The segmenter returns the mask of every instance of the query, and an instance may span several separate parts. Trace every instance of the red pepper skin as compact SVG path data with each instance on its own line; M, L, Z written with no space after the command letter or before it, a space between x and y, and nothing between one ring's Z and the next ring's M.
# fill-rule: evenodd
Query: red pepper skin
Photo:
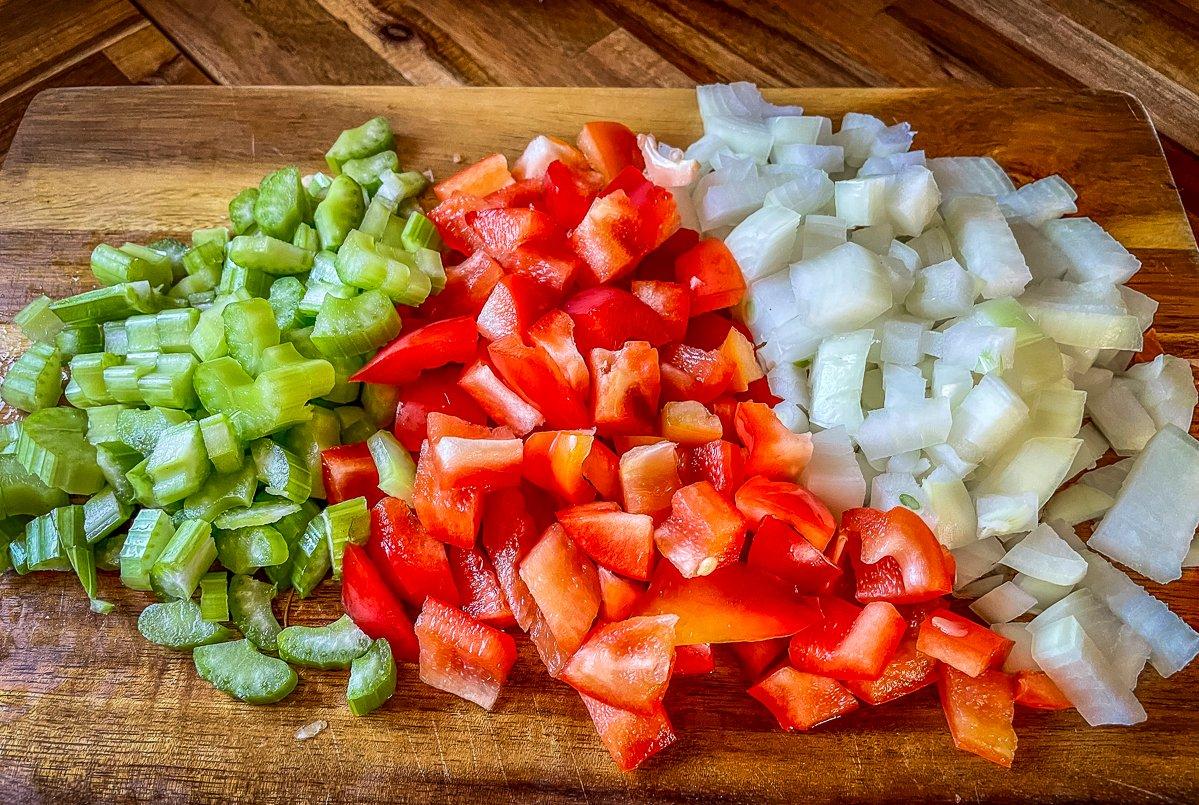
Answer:
M567 299L561 306L575 323L575 340L581 353L587 355L594 348L617 350L629 341L647 341L654 347L667 343L668 334L660 316L650 307L627 291L612 287L595 287L580 291Z
M452 363L460 364L470 362L476 356L478 336L474 320L469 315L432 322L416 330L402 335L384 347L361 369L351 377L352 381L391 385L401 385L415 380L424 371Z
M387 639L395 659L414 663L420 654L412 623L399 601L393 594L363 548L350 542L346 546L343 558L342 601L344 610L359 628L373 639Z
M447 559L445 545L432 538L404 502L394 498L384 498L371 509L371 534L366 546L367 554L386 581L399 598L414 608L419 608L427 597L432 596L456 606L460 599Z
M366 498L369 505L373 505L385 496L378 486L379 480L377 468L365 442L355 444L334 446L323 451L321 455L322 475L328 503L333 504L361 496Z
M675 280L690 290L692 315L734 306L741 302L746 289L746 284L734 257L722 240L712 238L702 240L689 250L678 257L675 264Z

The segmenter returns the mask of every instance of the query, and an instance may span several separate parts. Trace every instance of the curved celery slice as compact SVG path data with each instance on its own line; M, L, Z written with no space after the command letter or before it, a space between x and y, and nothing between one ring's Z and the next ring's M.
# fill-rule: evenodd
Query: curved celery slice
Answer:
M356 716L366 715L381 706L394 694L396 687L396 667L390 646L385 639L374 640L367 652L352 661L350 677L347 689L347 703L352 713Z
M399 162L397 154L392 150L384 150L370 156L347 160L341 164L342 174L350 177L360 186L372 194L376 193L381 186L383 174L387 172L395 173L399 168Z
M74 538L74 530L82 527L82 514L77 507L68 505L57 508L50 512L32 520L27 524L24 538L25 560L26 571L63 571L70 570L71 566L67 553L67 543Z
M268 302L273 310L277 327L282 331L289 331L302 325L300 313L300 303L304 296L306 290L304 284L297 278L290 276L281 276L272 283L268 296Z
M281 590L291 587L291 575L294 556L298 554L298 544L308 525L319 512L319 507L314 501L309 500L299 506L297 511L284 516L271 525L283 536L288 546L288 560L281 564L264 568L265 575Z
M280 658L295 664L324 669L347 668L356 659L368 651L372 643L371 638L361 631L346 614L337 620L322 627L290 626L281 631L277 639L278 650Z
M27 412L34 412L56 405L63 391L62 370L62 358L57 349L49 344L35 343L10 366L0 386L0 397L10 405Z
M63 328L54 339L54 343L60 354L65 359L69 359L77 355L96 352L104 350L104 334L100 325L91 323L81 323L77 322Z
M167 429L161 436L147 460L145 471L152 483L154 498L164 505L180 501L199 490L208 476L210 469L198 423L190 420Z
M228 213L234 233L239 235L254 228L255 224L254 215L254 208L259 192L257 188L246 188L235 195L228 204Z
M251 446L251 451L257 470L258 478L265 486L265 492L299 502L307 499L311 491L311 477L307 463L295 454L269 439L255 441Z
M253 235L238 235L229 244L227 253L230 260L240 266L250 269L259 270L274 275L293 275L308 271L312 266L314 251L260 232Z
M260 230L270 236L285 241L290 241L297 227L307 216L308 199L298 169L292 165L269 173L260 183L253 210L254 220Z
M291 567L289 579L292 587L300 598L306 598L329 572L331 565L327 518L318 515L310 521L291 552Z
M82 411L66 408L47 408L29 415L23 422L16 448L16 455L22 466L30 473L41 479L43 483L71 494L90 495L100 490L104 483L104 477L96 463L96 450L83 436L86 426L86 416Z
M323 354L338 357L360 355L378 348L398 335L400 330L400 319L391 300L380 291L371 290L354 297L343 299L333 296L327 296L321 306L312 334L312 341Z
M132 506L118 497L114 489L107 487L87 501L83 506L84 519L83 524L85 540L89 544L93 544L108 536L132 517Z
M245 639L197 647L192 653L198 675L222 691L236 698L251 704L268 704L280 701L293 691L299 678L286 662L260 653L249 641Z
M68 495L61 490L47 485L38 477L28 472L21 464L16 455L12 454L0 454L0 515L7 517L26 515L42 515L59 506L66 505L69 501Z
M253 467L247 464L230 473L210 474L202 486L184 500L182 516L212 522L225 512L250 505L257 487L257 478Z
M163 434L171 428L191 421L190 415L183 411L175 409L155 407L147 409L121 408L116 414L115 432L118 441L146 456L152 453Z
M31 300L14 318L13 322L30 341L50 344L54 343L58 334L63 328L63 323L51 308L52 301L44 295Z
M194 389L194 375L198 362L193 354L181 354L165 353L158 355L152 372L138 378L137 383L138 392L146 405L184 410L197 408L197 400Z
M227 511L217 516L213 522L218 529L231 530L259 526L272 525L285 518L301 510L301 504L289 501L277 500L257 502L249 506Z
M312 419L307 423L292 428L285 434L284 441L293 453L301 458L307 465L311 482L310 497L324 498L326 494L323 481L321 458L323 451L340 443L341 429L339 419L334 412L324 408L314 407Z
M221 473L230 473L236 471L244 464L245 448L235 432L227 415L218 412L198 421L206 452L215 469Z
M349 232L359 226L366 211L361 188L355 180L347 175L341 175L334 178L329 186L324 198L317 206L314 212L314 221L321 249L335 251L341 246Z
M416 469L416 465L408 451L400 444L389 431L379 430L367 439L367 445L379 475L379 488L389 496L399 498L411 504L413 500L413 489Z
M155 293L148 282L144 281L125 282L67 297L51 304L51 310L67 325L74 323L100 323L126 318L138 313L152 313L175 304L166 297Z
M142 461L142 454L120 443L109 443L96 446L96 461L107 484L111 486L118 498L127 503L134 503L138 497L136 491L126 475Z
M371 119L357 127L345 130L340 134L325 155L329 167L335 174L340 173L342 164L351 159L361 159L395 147L395 140L389 123L386 118L380 116Z
M361 406L339 406L334 411L340 425L342 442L346 444L351 444L364 441L377 430L367 413Z
M253 298L231 303L224 308L222 316L229 353L251 375L257 374L259 361L265 349L280 344L280 333L274 319L274 313L266 299Z
M278 565L286 562L289 556L289 549L286 541L277 530L268 525L261 525L231 530L217 530L215 539L218 559L222 565L235 574L249 574L262 567Z
M90 267L97 281L104 286L111 286L123 283L146 281L153 287L160 287L169 283L172 279L170 262L158 255L153 256L128 249L129 244L119 249L103 242L94 248L90 258Z
M332 572L335 579L341 579L342 560L346 543L364 544L369 536L370 523L368 506L365 497L357 497L327 507L317 519L323 520L323 531L328 540Z
M139 614L137 626L142 636L155 644L178 650L188 650L207 645L225 642L237 637L233 631L222 625L204 619L200 607L194 602L186 599L150 604Z
M281 629L272 609L272 601L278 591L274 586L245 575L238 574L231 577L229 584L230 612L234 623L253 644L264 651L275 652L277 648L277 637Z
M228 597L228 584L229 574L225 571L215 571L205 574L200 581L200 612L203 619L211 623L221 623L230 620Z
M100 352L76 355L70 361L71 378L80 388L83 394L96 405L110 405L116 403L104 382L103 373L106 368L123 364L124 357L108 352Z

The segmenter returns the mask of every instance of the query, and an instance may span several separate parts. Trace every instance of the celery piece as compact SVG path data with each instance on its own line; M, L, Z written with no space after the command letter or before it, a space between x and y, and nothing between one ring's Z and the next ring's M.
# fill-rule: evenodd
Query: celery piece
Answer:
M248 506L226 511L215 518L214 524L218 529L231 530L260 526L271 525L301 510L301 504L276 498L265 501L257 501Z
M281 629L272 609L272 601L277 593L275 586L257 580L247 575L236 574L231 577L229 584L230 611L233 622L244 635L259 649L274 653L277 649L277 637Z
M210 274L215 271L219 275L224 261L227 241L207 240L194 245L182 258L182 264L187 275L192 276L203 274ZM220 231L227 237L227 231L221 227Z
M25 566L28 572L41 571L66 571L72 569L67 553L67 542L74 537L74 530L82 527L82 518L81 507L66 505L54 509L50 512L35 518L26 525L25 538Z
M321 455L323 451L340 443L340 423L335 413L326 409L317 407L313 409L313 417L309 422L292 428L283 435L282 442L306 463L311 481L310 497L325 498L325 491L322 474Z
M324 359L305 359L296 352L288 362L278 364L262 371L254 383L255 392L259 398L282 408L297 406L324 396L332 390L336 379L332 365ZM274 356L283 356L287 352L281 351Z
M101 326L93 323L75 322L63 328L57 335L54 342L60 354L66 360L80 354L96 352L104 350L104 334Z
M411 505L413 501L413 490L416 466L410 454L389 431L379 430L367 439L367 444L378 472L380 489L389 496L402 499Z
M361 383L349 379L365 365L365 356L351 356L349 357L335 357L327 359L334 370L335 382L331 391L320 398L328 403L339 404L347 404L356 401L359 397L361 390Z
M291 563L290 582L297 595L301 598L306 598L328 573L331 565L327 529L328 520L319 514L311 520L291 552Z
M74 378L68 380L63 392L63 396L72 407L86 410L96 406L96 403L86 396Z
M169 297L184 300L193 307L186 309L196 309L207 295L215 295L215 290L219 285L221 277L221 270L219 266L214 268L206 268L199 272L187 275L174 284L168 293Z
M230 620L228 592L228 573L224 570L207 573L200 579L200 611L202 619L211 623L222 623Z
M341 165L342 174L349 177L370 194L374 194L380 187L382 180L382 175L385 171L396 172L399 168L399 160L394 150L384 150L370 156L346 160Z
M249 294L243 291L218 296L211 306L202 313L198 323L189 340L192 351L203 363L226 356L228 351L223 318L223 312L226 306L235 302L251 298Z
M34 343L9 368L0 386L0 397L10 405L27 412L33 412L55 405L63 394L62 358L55 347L45 343Z
M120 555L128 536L127 532L117 532L101 540L94 546L96 566L99 571L120 572Z
M144 262L151 267L150 275L145 277L155 288L168 285L177 278L174 273L178 267L178 258L186 248L181 242L171 239L164 239L149 245L126 242L119 247L120 251ZM166 253L161 245L168 240L176 244L172 249L178 252L178 256Z
M307 223L301 223L297 227L293 235L291 243L293 246L304 250L310 261L320 247L319 238L315 229Z
M81 411L65 408L47 408L29 415L23 422L16 449L16 457L27 472L36 476L45 484L71 494L89 495L99 491L104 483L103 475L97 465L95 448L83 436L86 426L86 415Z
M137 313L151 313L163 308L166 298L154 293L149 283L143 280L134 282L122 283L85 292L58 300L51 304L51 309L65 324L80 323L100 323L126 318Z
M118 441L147 457L153 452L163 434L171 428L191 421L191 416L184 411L170 408L158 407L147 409L138 409L123 407L116 412L115 433Z
M430 248L418 248L413 253L413 258L418 270L430 280L430 293L437 294L444 290L447 279L442 259L440 252Z
M277 637L279 658L299 665L329 670L349 668L353 661L364 654L372 646L371 638L355 625L348 615L343 615L337 620L322 627L292 626L283 629Z
M231 473L242 467L245 457L245 447L238 437L227 414L219 412L198 421L206 453L218 473Z
M109 443L96 446L96 462L107 484L111 486L118 497L126 503L134 503L137 499L136 491L126 475L142 461L142 455L133 449L118 443Z
M408 201L413 201L429 186L429 180L424 174L418 171L405 171L401 173L383 174L383 185L380 189L379 194L391 199L398 204Z
M125 478L133 492L135 501L143 506L155 508L167 505L157 499L154 492L153 481L147 473L148 459L143 459L125 474Z
M59 539L65 550L70 564L89 599L91 610L99 614L109 614L114 608L110 602L100 600L95 553L93 548L87 538L86 525L87 514L84 506L70 506L55 510Z
M192 654L198 676L218 689L242 701L252 704L268 704L280 701L293 691L298 681L297 675L285 661L265 655L256 650L249 640L244 639L196 647Z
M362 220L366 210L361 188L355 180L347 175L340 175L333 179L324 198L317 206L314 213L314 221L321 249L335 252L341 246L349 232L358 227Z
M334 413L337 417L340 426L342 443L351 444L364 441L376 431L377 427L363 408L358 406L341 406L334 409ZM364 390L373 384L363 384Z
M181 599L167 602L150 604L139 614L137 626L143 637L155 644L178 650L189 650L208 645L224 643L237 637L233 631L217 623L205 619L200 607L193 600Z
M191 409L197 407L197 399L194 388L194 374L199 362L192 354L166 353L158 355L153 371L137 379L138 391L146 405L180 410Z
M307 527L319 512L319 508L315 502L309 500L299 506L298 510L282 517L271 525L283 536L288 545L289 557L285 563L264 568L264 573L281 591L291 586L291 574L294 556L298 553L297 546Z
M97 281L103 286L112 286L128 282L146 281L153 287L159 287L171 283L171 264L166 260L146 260L144 254L135 254L124 248L119 249L103 243L95 247L90 257L90 267Z
M140 405L144 403L138 384L141 378L153 372L155 366L141 362L129 362L127 357L127 363L105 367L102 372L104 384L110 398L120 403L131 405Z
M440 250L442 243L436 228L424 214L417 212L410 215L405 222L400 241L402 248L413 253L421 248Z
M408 280L402 289L395 293L389 295L396 303L415 307L424 302L432 292L434 275L427 273L416 261L416 256L400 249L379 244L378 251L381 255L386 255L390 259L405 262L409 267L409 273ZM440 266L431 264L426 267L431 271L435 271Z
M326 197L333 178L322 172L319 171L302 178L302 181L309 199L309 203L310 207L314 207Z
M145 471L153 485L154 499L161 504L168 504L180 501L200 489L209 473L211 465L208 461L198 423L189 420L164 431L148 457Z
M135 516L120 556L121 581L124 586L134 589L146 591L151 589L150 574L151 569L176 532L170 517L167 513L159 509L143 509Z
M57 335L63 328L64 324L51 308L52 301L47 297L43 295L32 300L14 316L13 322L27 338L34 342L51 344L55 342Z
M0 425L0 455L11 454L15 455L16 445L21 429L21 422L18 420Z
M251 454L257 468L258 479L264 484L266 492L286 498L295 502L301 502L309 497L311 490L311 475L306 461L270 439L261 439L251 444Z
M167 259L176 277L182 276L183 269L182 262L183 257L190 248L187 244L177 238L160 238L152 242L146 247Z
M274 312L265 299L253 298L228 304L224 309L222 315L229 353L250 375L257 374L259 359L266 348L280 343L280 333L274 319Z
M123 356L128 354L128 335L123 321L104 322L102 326L103 340L103 351Z
M277 530L268 525L263 525L229 530L217 530L215 538L218 558L221 564L235 574L251 574L257 569L285 563L289 557L289 548L285 539Z
M304 295L298 304L297 313L303 323L309 324L314 323L326 298L331 296L345 299L356 296L360 293L358 289L339 283L328 283L310 279L307 284Z
M207 572L216 558L216 548L212 535L211 524L196 520L186 520L181 523L151 568L150 573L151 586L157 594L164 598L189 599L198 585L201 576Z
M369 235L359 230L351 230L337 253L335 264L339 278L348 285L365 290L378 290L394 301L407 297L415 267L408 253L382 246Z
M158 336L159 350L166 353L191 353L190 336L198 325L201 311L191 308L181 308L161 311L154 316Z
M367 291L361 295L343 300L333 296L326 297L318 314L312 335L312 341L323 354L335 357L343 357L363 354L376 349L396 337L400 331L400 319L393 303L380 291Z
M216 227L200 228L192 231L191 240L193 248L199 247L206 243L214 243L218 245L222 248L227 244L230 238L228 228L221 226Z
M77 355L72 358L69 365L72 380L79 386L85 396L96 405L105 406L111 405L116 402L109 392L104 380L103 373L106 368L123 364L125 359L121 356L106 352L98 352Z
M371 431L391 427L394 423L396 410L399 400L399 390L396 386L367 383L363 383L362 396L362 406L367 415L369 420L374 426ZM347 438L343 443L352 443ZM360 441L365 439L353 440Z
M46 484L42 479L25 469L14 453L0 455L0 516L11 517L18 515L36 515L43 514L58 506L64 506L68 502L66 492Z
M234 233L239 235L251 230L255 224L254 211L259 193L258 188L246 188L233 197L228 206L228 212Z
M228 256L234 263L245 268L262 271L274 275L291 275L303 273L311 268L315 249L311 250L271 236L263 233L252 235L239 235L230 242L228 249Z
M9 563L13 571L19 575L25 575L29 572L28 565L28 559L27 542L24 537L12 539L7 548L8 552Z
M282 341L278 344L264 349L259 361L259 374L295 364L303 363L309 359L302 355L294 343L287 341Z
M231 357L222 356L209 360L203 360L197 369L193 379L195 389L200 402L206 410L215 413L225 413L232 418L232 412L242 407L241 400L253 387L254 381L241 364Z
M357 127L342 131L325 155L327 163L334 174L340 173L342 164L350 159L361 159L395 147L395 140L389 123L386 118L380 116L371 119Z
M369 536L369 510L364 497L357 497L327 507L316 519L324 521L323 531L329 543L329 553L334 579L340 579L344 549L347 542L363 544Z
M378 639L373 641L366 652L352 661L350 676L347 688L347 703L354 716L363 716L377 709L393 696L396 688L396 667L390 645L385 639Z
M155 314L143 314L129 317L124 323L126 332L128 353L149 352L159 352L159 341L157 324Z
M93 544L108 536L119 527L129 520L132 515L132 506L120 499L111 487L106 487L88 500L83 506L83 531L87 544Z
M307 195L303 187L299 171L294 165L271 172L260 182L257 199L254 204L254 220L260 230L270 236L285 241L290 241L297 227L307 216Z
M266 297L272 277L262 270L243 267L227 258L216 290L218 294L244 294L249 297Z
M394 214L396 209L396 202L380 194L375 196L367 207L357 231L369 238L374 242L384 238L395 222Z
M299 306L306 290L304 285L297 277L285 276L277 279L272 283L267 300L274 313L276 325L282 332L301 326L301 322Z
M230 473L215 473L209 475L202 486L184 500L182 512L185 517L212 522L224 512L250 505L257 487L257 480L253 466L246 464Z

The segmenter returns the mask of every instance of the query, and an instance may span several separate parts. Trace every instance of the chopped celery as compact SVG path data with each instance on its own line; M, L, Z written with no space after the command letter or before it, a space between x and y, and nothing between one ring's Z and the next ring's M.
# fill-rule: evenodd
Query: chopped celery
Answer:
M146 456L152 452L163 434L170 428L191 421L191 417L186 412L175 409L158 407L147 409L137 409L122 407L115 414L115 433L118 441Z
M268 174L260 183L253 210L254 220L260 230L270 236L285 241L290 241L297 227L307 216L307 195L304 189L299 171L296 167L289 166Z
M288 545L289 557L285 563L264 568L264 574L282 590L291 586L292 559L297 553L297 546L308 525L319 512L317 504L310 500L301 505L298 510L281 518L272 524L284 538Z
M391 427L394 422L397 405L399 401L399 390L396 386L368 383L364 383L361 397L363 409L374 426L371 431ZM344 443L351 443L355 440L344 439Z
M106 367L102 371L104 384L110 398L120 403L134 405L140 405L144 403L139 385L140 379L154 371L154 366L150 364L137 362L128 362L123 364Z
M367 439L367 444L377 469L379 478L379 489L389 496L399 498L411 504L413 500L413 490L416 466L410 454L395 438L389 431L379 430Z
M233 621L238 628L255 646L264 651L275 652L277 648L277 637L281 629L272 609L272 600L278 592L274 586L245 575L236 574L231 577L229 584L230 612Z
M198 423L189 420L164 431L148 458L146 473L152 481L154 498L161 504L168 504L182 500L200 489L209 473L211 465L208 461Z
M257 501L248 506L226 511L215 518L214 525L219 529L239 529L260 526L271 525L301 510L301 504L275 498L264 501Z
M250 375L257 374L259 359L266 348L279 344L280 333L274 319L274 313L266 299L253 298L228 304L224 309L222 315L229 353Z
M191 409L196 407L197 401L194 389L194 376L198 361L193 354L175 354L167 353L159 355L151 372L138 378L137 386L143 401L146 405L175 409Z
M350 357L335 357L326 359L334 369L335 377L335 382L331 391L320 398L328 403L344 404L356 401L360 395L361 383L349 379L362 368L365 363L364 356L352 356Z
M114 608L112 603L98 599L99 590L95 552L87 537L86 526L87 512L85 506L68 506L55 510L59 539L67 554L69 562L89 599L91 610L99 614L109 614Z
M259 653L249 641L244 639L197 647L192 653L198 675L222 691L238 699L251 704L268 704L280 701L293 691L299 679L287 662Z
M281 659L300 665L324 669L335 669L348 668L354 660L363 655L371 646L372 640L355 625L348 615L343 615L337 620L322 627L290 626L281 631L277 639L278 652Z
M233 631L217 623L204 618L201 607L191 600L183 599L162 603L149 604L139 615L137 626L141 635L151 642L171 649L188 650L212 644L224 643L237 637Z
M397 203L413 200L428 187L429 181L424 174L418 171L407 171L400 173L384 174L382 186L377 195L390 199L393 203Z
M216 290L220 294L244 294L250 297L264 297L268 293L271 280L270 275L263 271L238 265L227 259Z
M114 572L120 572L120 555L127 540L127 532L117 532L103 539L94 545L96 566L98 570Z
M229 418L226 414L219 412L198 421L205 449L209 459L218 473L231 473L243 466L245 455L245 447L236 434Z
M242 407L240 398L253 387L254 380L236 360L227 355L209 360L204 360L197 369L193 382L200 402L207 411L214 413L225 413L232 418L232 412Z
M201 361L206 362L226 356L228 352L223 315L225 307L237 301L249 299L250 295L242 290L228 294L220 295L208 309L202 312L198 323L189 340L191 348Z
M111 286L127 282L146 281L153 287L159 287L169 284L172 280L170 262L165 260L147 260L144 255L135 254L125 248L119 249L103 243L95 247L91 255L90 264L93 275L102 286Z
M45 484L71 494L88 495L100 491L105 479L96 463L96 450L84 437L86 417L82 411L66 408L48 408L31 414L24 420L17 444L16 455L22 466Z
M193 248L201 246L206 243L214 243L223 248L229 242L229 233L227 228L220 226L219 227L201 228L192 231L191 240Z
M341 406L333 410L340 425L342 443L351 444L364 441L377 430L376 426L363 408L358 406ZM364 388L369 388L373 384L364 384Z
M415 212L409 216L405 222L400 239L400 245L407 251L415 252L419 249L425 248L437 251L441 248L442 242L436 228L426 216L419 212Z
M360 233L369 237L372 241L385 239L389 231L394 228L395 220L394 213L396 209L396 202L380 194L375 196L367 207L361 223L358 228Z
M54 342L58 334L63 328L63 323L51 308L51 300L43 295L32 300L14 317L13 322L27 338L34 342L50 344Z
M342 559L346 542L352 542L358 544L364 543L368 537L370 527L368 506L364 497L358 497L329 506L318 516L317 520L323 520L322 529L329 543L329 554L334 578L338 580L341 576Z
M223 513L250 505L257 486L257 478L253 467L246 464L230 473L211 473L200 488L185 499L182 510L185 517L212 522Z
M63 393L62 358L57 349L49 344L35 343L10 366L0 386L0 397L10 405L27 412L38 411L56 404Z
M158 350L167 353L191 353L190 336L198 325L201 312L194 308L179 308L161 311L154 316L158 340Z
M396 668L390 645L384 638L373 641L369 649L363 654L352 661L350 677L347 689L347 703L352 713L356 716L365 715L379 708L394 694L396 687Z
M135 281L96 289L65 298L52 303L51 309L67 325L74 323L100 323L126 318L137 313L154 313L166 306L167 298L154 293L147 281Z
M306 290L304 285L297 277L287 276L277 278L272 284L268 296L268 302L274 313L276 325L281 331L287 331L301 326L300 309L300 303L304 296Z
M202 575L206 573L216 558L216 549L210 524L204 521L186 520L180 524L152 566L149 574L151 586L157 594L165 598L189 599L194 592Z
M308 271L312 265L314 250L310 250L262 233L252 235L239 235L230 242L228 249L228 257L236 264L248 269L259 270L274 275L293 275Z
M61 490L50 486L24 468L15 454L0 454L0 516L9 517L21 515L41 515L57 507L68 504L68 495Z
M266 372L283 367L305 362L307 359L300 352L294 343L290 341L283 341L278 344L267 348L263 350L259 360L259 373Z
M106 368L123 364L124 360L121 356L106 352L75 355L70 361L70 371L72 380L78 385L82 392L94 405L107 406L115 403L115 399L111 396L104 381L103 373Z
M277 565L286 562L289 556L289 549L286 541L277 530L268 525L262 525L230 530L217 530L215 538L218 558L221 564L235 574L251 574L259 568Z
M359 226L366 211L361 188L355 180L347 175L340 175L333 179L324 198L317 206L314 213L314 221L321 249L335 251L341 246L349 232Z
M157 500L154 493L153 482L147 473L148 459L143 459L128 471L125 475L126 480L133 491L134 499L143 506L155 508L167 505Z
M102 324L103 342L102 351L108 352L123 356L129 354L128 343L128 336L124 321L110 321Z
M320 171L306 176L302 178L311 208L320 203L327 195L332 179L326 174Z
M9 562L14 572L20 575L24 575L29 572L28 565L28 558L27 541L24 537L13 539L8 545L8 550Z
M337 415L332 411L319 407L313 409L313 417L309 422L293 427L286 432L282 439L283 443L306 463L311 479L310 497L325 498L325 493L322 472L321 455L323 451L340 443L341 426Z
M228 212L234 233L239 235L251 230L255 226L254 210L259 193L258 188L246 188L235 195L228 205Z
M344 162L353 159L362 159L383 151L394 149L395 141L390 125L386 118L380 116L371 119L357 127L342 131L325 155L329 168L336 174L340 173Z
M226 242L214 240L207 240L196 244L182 257L182 263L187 275L191 276L214 273L219 274L222 268L225 257ZM227 237L227 231L221 227L220 231Z
M93 544L108 536L132 517L132 506L120 499L111 487L106 487L83 504L83 526L85 539L88 544Z
M410 289L414 281L419 282L420 277L413 277L414 273L418 273L410 254L381 245L374 238L359 230L351 230L337 253L336 264L337 274L345 284L365 290L380 290L391 300L408 304L423 301L423 297L414 300L414 292Z
M81 507L67 505L59 507L30 521L27 525L24 538L25 560L24 564L28 572L41 571L66 571L72 569L67 553L67 544L74 536L74 530L82 527L82 516Z
M430 287L429 293L437 294L444 290L447 278L440 252L430 248L419 248L414 250L413 257L416 267L429 279Z
M301 249L305 250L311 260L312 256L320 249L319 238L315 229L307 223L302 223L298 225L292 238L292 245Z
M382 175L385 171L396 172L399 167L398 158L394 150L385 150L367 157L356 158L347 160L341 164L342 174L348 176L369 193L374 194L380 187L382 180Z
M321 306L312 335L312 341L324 355L343 357L363 354L378 348L398 335L400 330L400 319L393 303L380 291L368 291L358 296L342 300L333 296L327 296Z
M118 443L110 443L96 446L96 461L106 483L111 486L118 497L127 503L136 502L136 492L126 475L143 460L142 455L133 449Z
M76 355L104 350L104 334L101 325L92 323L83 323L77 322L63 328L57 335L54 341L56 347L63 358L68 360Z
M291 562L290 579L291 585L300 598L306 598L324 578L331 568L327 518L318 515L310 521L291 552Z
M228 592L228 583L229 575L225 570L209 572L200 579L200 610L203 620L213 623L222 623L230 620Z

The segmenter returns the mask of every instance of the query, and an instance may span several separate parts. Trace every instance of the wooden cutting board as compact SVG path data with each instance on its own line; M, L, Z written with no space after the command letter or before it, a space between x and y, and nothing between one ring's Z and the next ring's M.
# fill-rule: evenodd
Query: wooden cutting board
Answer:
M344 704L345 673L303 671L298 691L278 706L253 707L233 701L197 679L189 656L150 645L135 630L136 613L149 599L104 578L105 593L120 606L110 617L92 616L72 576L53 573L0 580L0 789L6 802L48 799L317 801L390 799L484 801L673 799L802 800L1118 799L1131 802L1196 801L1199 790L1199 667L1164 681L1147 671L1138 692L1151 717L1140 727L1089 729L1075 713L1017 712L1020 748L1011 772L954 749L932 689L799 736L780 734L766 712L746 695L731 658L721 654L715 675L676 683L666 701L682 740L635 774L620 774L605 753L576 694L547 678L528 647L492 714L419 683L414 667L403 666L395 699L367 718L353 718ZM58 297L88 287L87 255L96 242L151 239L224 222L226 200L271 168L290 163L314 171L337 131L380 113L392 119L403 165L447 175L457 164L499 149L514 157L532 135L545 132L571 138L588 118L615 118L681 146L700 132L693 94L683 90L362 88L179 88L50 90L31 104L0 175L0 320L5 321L38 292ZM1199 358L1199 257L1155 135L1139 102L1121 93L950 90L782 90L769 96L832 117L853 110L913 123L929 155L991 154L1020 182L1058 172L1078 189L1080 213L1093 216L1140 257L1146 266L1131 284L1162 302L1156 325L1167 350ZM316 601L290 602L289 622L319 622L338 613L331 582ZM1160 594L1193 624L1199 623L1197 572ZM329 725L318 737L298 743L295 730L320 718ZM11 325L4 326L9 353L16 347Z

